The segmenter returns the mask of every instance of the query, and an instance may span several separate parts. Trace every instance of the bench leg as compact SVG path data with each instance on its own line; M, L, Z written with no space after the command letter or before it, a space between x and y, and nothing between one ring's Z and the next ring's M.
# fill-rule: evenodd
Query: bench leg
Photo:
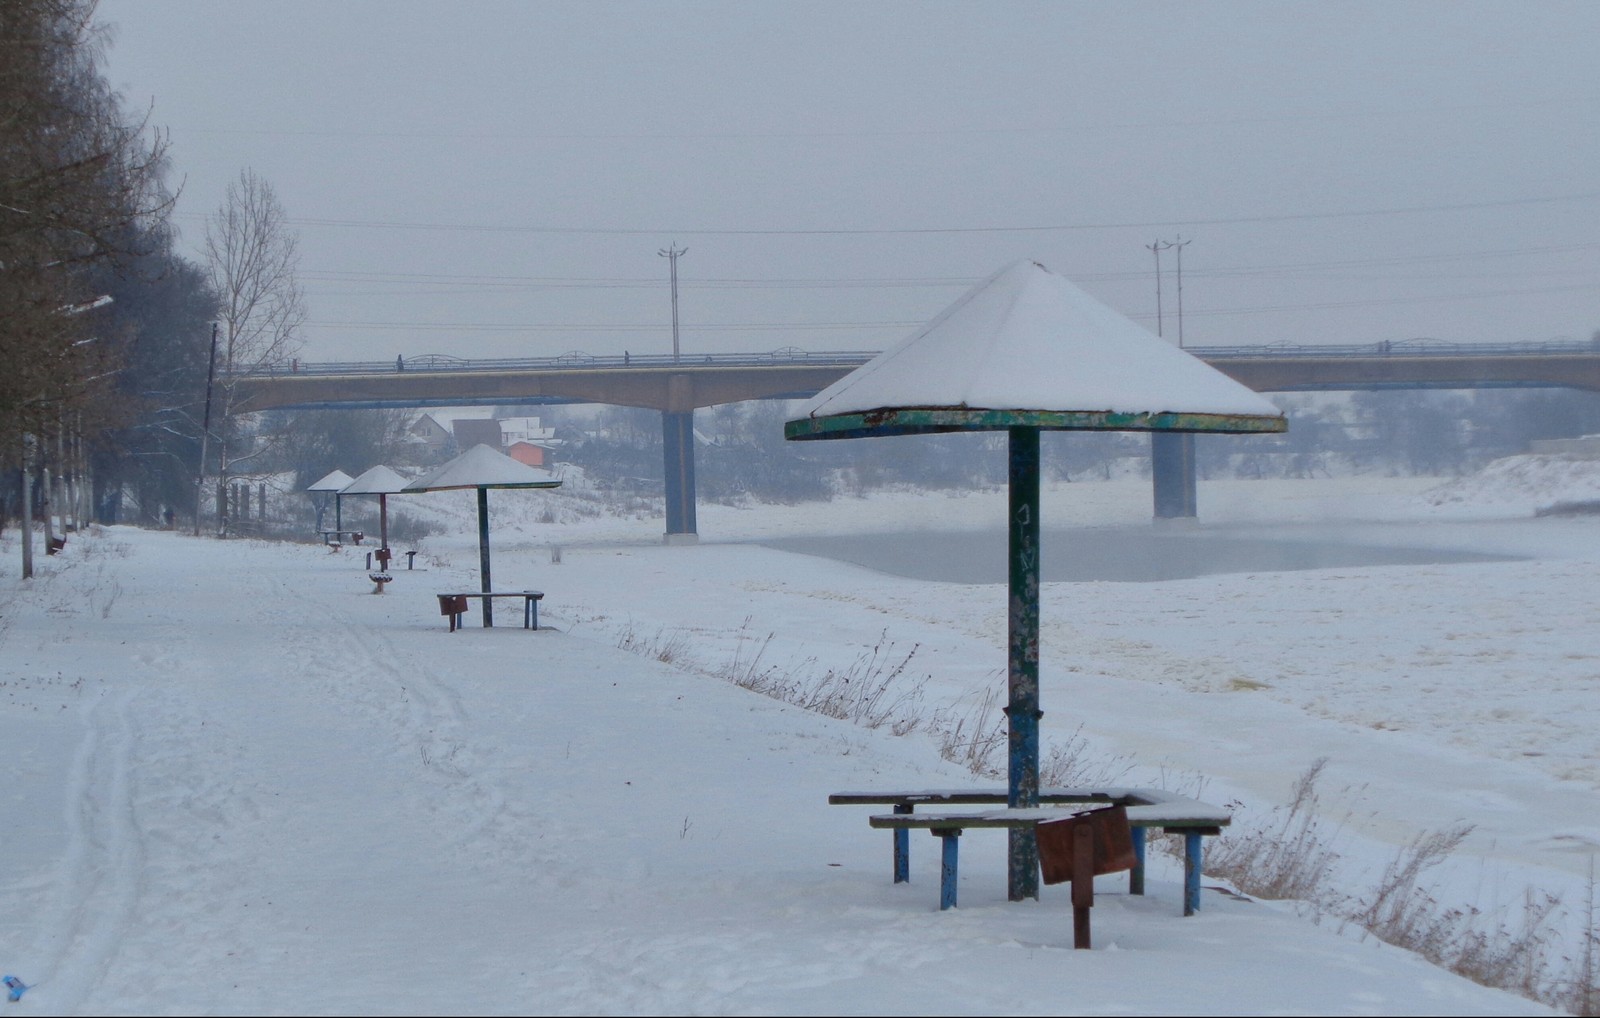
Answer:
M892 832L893 844L893 883L902 883L909 882L909 830L905 828L897 828ZM909 804L896 804L893 811L897 814L911 814L915 808Z
M1076 827L1073 833L1073 865L1071 895L1074 915L1074 949L1091 949L1091 909L1093 905L1094 848L1093 843L1093 832L1087 825Z
M961 829L952 829L932 830L933 834L942 839L940 904L940 910L947 910L957 906L958 862L958 848Z
M1185 835L1184 916L1191 916L1200 910L1200 883L1203 859L1202 837L1199 833L1187 832Z
M1134 864L1129 873L1129 894L1143 896L1145 892L1146 830L1141 827L1133 827L1130 832L1135 860Z

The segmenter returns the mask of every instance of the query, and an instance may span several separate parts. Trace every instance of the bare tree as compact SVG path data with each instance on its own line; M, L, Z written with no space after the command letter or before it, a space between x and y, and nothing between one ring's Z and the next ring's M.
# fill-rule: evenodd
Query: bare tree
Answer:
M231 455L235 457L239 415L249 410L236 402L238 377L253 370L287 361L299 351L306 312L304 297L297 278L298 256L296 233L289 227L286 215L270 183L248 168L228 188L224 201L207 225L205 243L210 284L217 296L220 328L213 430L218 441L218 534L226 537L228 526L226 491Z

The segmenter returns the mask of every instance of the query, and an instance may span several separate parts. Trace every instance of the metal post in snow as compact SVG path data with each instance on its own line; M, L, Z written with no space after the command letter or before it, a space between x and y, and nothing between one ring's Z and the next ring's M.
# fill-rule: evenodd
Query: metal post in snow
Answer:
M30 579L33 575L33 522L32 501L33 497L32 476L32 452L34 441L32 433L24 433L22 440L22 579Z
M1038 428L1014 427L1009 429L1009 578L1008 605L1008 806L1015 809L1039 805L1039 699L1038 676L1039 646L1039 565L1040 441ZM1036 836L1032 828L1009 830L1008 896L1013 901L1039 896L1039 868Z
M487 491L486 487L478 487L476 488L479 525L481 592L488 593L492 588L490 565L490 554ZM492 598L484 597L482 601L482 615L484 628L492 627Z
M213 322L208 368L208 376L201 434L199 460L197 470L194 536L200 536L201 528L204 474L210 430L210 424L218 335L218 324Z

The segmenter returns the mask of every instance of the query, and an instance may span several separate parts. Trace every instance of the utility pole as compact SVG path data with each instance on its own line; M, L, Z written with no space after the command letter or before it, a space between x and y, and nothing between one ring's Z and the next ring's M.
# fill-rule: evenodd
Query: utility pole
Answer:
M1173 244L1159 240L1145 246L1152 251L1155 260L1156 276L1157 318L1157 332L1159 338L1163 332L1162 283L1161 258L1161 252Z
M1180 233L1176 242L1170 245L1176 249L1177 312L1178 318L1178 346L1181 350L1184 346L1183 315L1182 255L1182 249L1191 242L1182 238Z
M202 515L201 508L203 496L204 472L210 428L211 405L218 337L218 324L213 322L203 423L201 433L200 452L196 483L196 500L194 536L200 536L201 520Z
M33 575L33 555L32 536L33 527L32 504L33 497L32 480L32 454L35 440L31 433L24 432L22 436L22 504L21 508L22 526L22 579L30 579Z
M658 251L658 255L669 258L670 268L672 319L672 338L674 363L679 362L680 356L679 337L678 288L676 262L679 256L687 253L687 248L677 249L675 243L667 249Z

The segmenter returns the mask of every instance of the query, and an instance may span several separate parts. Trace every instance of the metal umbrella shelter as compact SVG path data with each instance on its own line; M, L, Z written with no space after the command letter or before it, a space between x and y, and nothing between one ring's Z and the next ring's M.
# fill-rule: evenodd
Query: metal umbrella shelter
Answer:
M560 478L547 471L528 466L487 445L479 444L441 466L404 486L405 493L469 489L476 489L477 501L481 592L492 591L487 491L492 488L508 489L523 488L554 488L561 484ZM482 598L483 626L493 626L491 598Z
M371 468L360 475L341 491L343 495L362 494L374 494L378 496L380 511L380 545L375 554L379 571L373 575L375 586L374 593L382 593L384 584L388 581L387 570L391 555L387 538L387 495L401 492L408 482L403 476L387 466L379 465Z
M1042 430L1101 430L1182 433L1269 433L1287 430L1283 413L1265 398L1149 332L1036 262L1021 260L972 289L932 321L818 394L784 427L787 440L815 440L978 431L1006 431L1009 439L1008 754L1008 806L1038 806L1039 718L1039 435ZM1011 900L1038 896L1038 855L1032 831L1011 831L1008 889Z
M342 532L342 492L355 479L341 470L336 469L307 487L306 492L322 494L333 493L336 513L334 530ZM327 504L323 502L317 505L319 530L321 528L322 514Z

